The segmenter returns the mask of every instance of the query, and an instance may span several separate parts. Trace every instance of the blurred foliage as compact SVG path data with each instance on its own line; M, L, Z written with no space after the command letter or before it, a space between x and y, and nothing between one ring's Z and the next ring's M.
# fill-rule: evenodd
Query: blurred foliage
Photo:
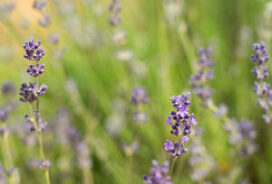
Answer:
M134 133L139 132L139 149L133 158L132 183L142 183L142 175L149 172L152 158L161 161L169 159L163 148L163 144L166 138L170 138L169 130L164 122L171 109L169 97L190 89L188 81L194 69L197 51L200 46L212 48L216 76L210 86L215 89L214 97L216 104L225 103L229 108L230 116L239 119L247 118L253 120L257 129L259 150L252 158L243 161L243 174L253 183L272 183L272 148L271 125L265 124L261 118L262 112L256 105L256 97L253 92L254 80L251 73L253 66L250 60L251 44L265 38L262 37L263 16L268 0L207 0L181 1L181 15L173 22L168 21L165 6L168 0L154 0L122 1L122 22L119 27L127 32L126 48L130 49L137 60L142 62L147 73L142 76L134 74L138 66L132 66L127 62L121 62L116 59L116 45L112 42L111 35L114 29L107 23L109 0L83 0L79 1L63 0L49 0L46 9L51 17L51 25L45 28L38 25L37 21L42 15L32 8L32 0L17 0L15 9L7 15L1 12L0 27L0 83L11 81L16 84L18 90L21 83L29 80L25 71L28 64L24 58L22 44L32 36L37 40L41 40L46 53L44 61L46 68L41 80L49 86L49 90L41 102L41 111L43 118L49 122L50 128L45 134L45 151L52 164L50 171L52 183L81 183L83 179L80 169L76 164L76 152L73 145L62 145L58 140L58 134L63 133L54 131L57 113L64 107L69 113L69 120L87 143L91 150L92 170L95 183L127 183L127 158L122 150L122 142L132 142ZM199 98L193 97L192 109L199 124L204 130L203 141L209 153L215 159L217 170L210 175L212 179L225 176L231 168L230 147L227 138L227 134L222 128L222 122L213 117L210 111L201 107ZM40 183L41 173L38 169L32 169L27 166L28 161L38 155L38 147L25 145L18 136L12 135L12 150L15 161L14 165L19 168L21 183ZM131 94L134 86L143 86L148 90L149 102L145 108L148 114L148 123L136 127L132 120ZM190 167L187 160L190 156L190 152L177 160L173 178L175 183L192 183L189 173ZM20 103L19 109L11 115L8 124L13 127L18 127L28 109L26 105ZM123 117L119 135L110 135L107 125L112 120L108 120L114 113ZM60 42L56 45L51 44L47 38L54 33L60 34ZM123 103L122 112L118 111L118 103ZM264 40L270 49L272 40ZM1 5L10 1L0 1ZM7 99L1 98L3 105ZM69 86L74 82L76 88ZM268 26L268 32L272 31Z

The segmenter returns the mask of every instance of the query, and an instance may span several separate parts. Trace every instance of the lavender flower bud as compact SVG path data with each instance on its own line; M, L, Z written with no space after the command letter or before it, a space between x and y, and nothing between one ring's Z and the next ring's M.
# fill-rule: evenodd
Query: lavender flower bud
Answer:
M5 96L13 95L14 94L16 90L14 84L10 82L7 82L3 84L2 87L2 94Z
M164 162L162 166L160 166L156 160L153 160L152 162L153 166L149 174L149 176L146 176L146 175L143 177L144 183L151 184L172 184L171 179L171 177L167 175L169 168L169 163L166 161Z
M120 14L122 8L120 2L121 1L113 0L112 1L110 5L109 6L109 10L110 16L108 20L108 21L112 26L116 26L120 24L121 23L121 19Z
M37 98L35 94L36 84L37 83L32 83L30 82L28 86L26 83L23 83L20 89L20 93L18 94L21 96L20 99L22 102L28 102L30 103L36 100L37 100Z
M40 44L41 46L41 41L38 41L36 44L35 42L33 38L33 36L29 41L25 42L25 44L23 46L24 50L25 48L26 54L24 56L26 59L38 61L42 58L45 54L42 48L39 48Z
M258 79L256 80L262 80L267 79L269 75L268 70L268 69L267 65L262 65L260 66L255 66L253 70L252 71L253 75Z
M30 73L28 74L34 77L37 77L43 73L44 72L44 68L45 66L46 65L37 63L34 65L29 65L29 68L27 69L27 73Z
M252 47L254 51L255 52L251 57L252 62L257 65L261 65L267 62L268 60L269 62L269 57L267 53L266 46L265 48L265 43L263 42L259 43L252 44L254 45Z
M45 8L46 4L47 3L43 0L35 0L32 5L33 8L37 10L41 11Z
M147 92L145 88L137 87L135 88L134 88L132 96L132 103L133 105L146 104L148 101Z
M210 58L212 51L213 50L209 49L206 50L202 48L200 48L198 54L200 56L200 60L198 62L199 66L204 67L209 67L214 65L214 62L210 60Z
M39 90L36 92L38 96L43 96L48 89L48 86L44 84L42 84Z

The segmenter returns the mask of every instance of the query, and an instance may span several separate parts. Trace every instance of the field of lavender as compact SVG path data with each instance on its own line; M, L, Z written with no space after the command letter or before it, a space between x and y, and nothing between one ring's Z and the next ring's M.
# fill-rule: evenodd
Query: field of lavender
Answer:
M270 73L272 72L272 0L147 0L130 1L120 0L1 0L0 5L0 81L1 89L0 104L0 184L181 184L272 184L272 94Z

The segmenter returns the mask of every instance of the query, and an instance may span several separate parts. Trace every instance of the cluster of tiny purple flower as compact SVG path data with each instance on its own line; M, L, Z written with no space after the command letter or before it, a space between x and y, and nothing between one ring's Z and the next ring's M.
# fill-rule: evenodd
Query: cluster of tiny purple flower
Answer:
M189 100L190 92L187 93L183 95L181 95L175 96L171 98L170 99L172 103L172 106L177 110L171 112L171 116L168 116L166 121L166 125L170 125L172 128L171 133L182 138L177 142L173 143L169 140L167 140L164 144L165 150L170 153L171 153L173 157L176 157L181 155L182 154L187 152L187 150L185 147L185 143L189 140L188 136L191 132L191 127L192 125L196 125L197 123L193 116L193 112L191 115L188 109L188 106L191 105L191 101ZM173 124L172 120L175 121Z
M149 176L146 176L146 175L142 178L144 178L144 183L151 184L172 184L171 179L171 177L167 175L169 168L169 164L166 160L161 167L156 160L154 160L152 161L153 167L150 172Z
M112 0L112 1L109 7L109 11L111 15L110 16L108 20L109 23L113 26L117 26L121 23L121 19L120 14L122 7L120 3L120 0Z
M254 127L252 122L246 120L242 120L241 122L236 121L235 119L231 119L229 122L224 125L224 129L229 132L229 142L237 148L239 154L244 157L245 156L251 155L256 152L258 148L256 144L255 145L255 140L257 136L257 133Z
M30 64L28 70L27 68L27 73L31 76L35 77L36 78L43 73L44 69L44 64L40 64L39 62L41 58L45 55L43 48L39 48L41 44L41 41L38 41L36 44L33 38L32 38L24 44L23 47L27 53L23 56L27 59L33 62L35 62L35 64ZM21 86L19 95L21 96L20 99L23 102L27 102L31 103L37 100L38 97L44 95L48 88L45 84L43 84L39 87L36 83L29 82L29 84L25 83L24 82Z
M211 53L211 49L208 49L206 50L202 48L200 48L198 54L200 58L197 64L198 64L199 69L197 73L196 74L191 76L190 81L192 87L192 91L198 96L202 99L204 104L210 99L213 93L213 90L205 84L214 78L214 72L211 68L214 64L214 62L210 60Z
M254 91L258 97L258 105L263 109L264 109L265 113L263 116L264 121L269 124L272 123L272 116L271 112L272 100L272 92L270 84L269 84L263 80L268 78L269 74L268 73L268 68L266 64L269 60L269 57L264 42L260 42L262 43L257 43L252 46L254 53L251 57L252 62L256 65L255 66L252 71L253 75L256 77L257 81L255 81L255 87Z

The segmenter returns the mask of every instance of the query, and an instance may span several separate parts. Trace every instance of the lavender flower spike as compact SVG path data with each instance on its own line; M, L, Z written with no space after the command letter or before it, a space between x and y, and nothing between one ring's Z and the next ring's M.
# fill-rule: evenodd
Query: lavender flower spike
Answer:
M31 131L35 131L38 140L41 160L40 167L43 170L46 184L50 184L49 169L50 165L51 165L50 161L46 158L44 153L42 133L47 127L47 122L43 121L40 115L39 108L40 103L39 102L40 97L44 95L48 88L45 84L39 85L39 76L43 73L44 69L44 64L40 64L40 59L45 55L44 50L40 46L42 41L35 42L33 38L32 38L24 44L23 47L26 53L25 52L24 58L28 59L30 62L34 62L36 64L30 64L27 72L30 76L35 78L36 83L29 82L29 84L25 83L22 84L20 90L20 100L29 104L30 109L36 108L33 110L31 110L32 115L25 114L27 121L32 123Z
M156 160L154 160L152 161L153 167L150 172L149 176L146 176L146 175L143 177L144 183L149 184L172 184L171 179L171 177L167 175L169 168L169 163L166 161L164 162L162 166L160 166Z
M269 75L268 70L268 66L265 64L269 61L269 57L264 42L260 42L262 43L257 43L253 44L253 49L254 53L251 57L252 62L256 65L255 66L252 71L253 74L256 78L254 91L258 97L258 105L263 109L264 109L265 113L263 116L264 121L269 124L272 123L271 107L272 105L272 91L270 85L271 84L266 83L264 80L268 78Z
M214 72L211 68L214 64L214 62L210 60L211 53L211 49L208 49L206 50L202 48L200 48L199 51L199 59L197 65L199 69L197 73L196 74L191 76L190 81L192 87L192 91L198 96L200 97L205 105L207 105L207 103L210 99L213 93L213 91L207 84L207 82L211 81L214 77Z
M191 101L189 100L190 92L189 92L182 95L175 96L170 98L172 105L176 110L171 112L171 116L168 116L166 121L166 125L170 125L172 129L170 132L172 134L180 137L179 140L174 143L168 140L164 144L165 150L170 153L171 153L173 157L176 157L181 155L182 154L187 152L187 150L185 147L185 143L189 141L188 135L191 133L191 126L194 125L194 127L197 123L193 116L193 113L190 114L189 109L189 105L191 105Z

